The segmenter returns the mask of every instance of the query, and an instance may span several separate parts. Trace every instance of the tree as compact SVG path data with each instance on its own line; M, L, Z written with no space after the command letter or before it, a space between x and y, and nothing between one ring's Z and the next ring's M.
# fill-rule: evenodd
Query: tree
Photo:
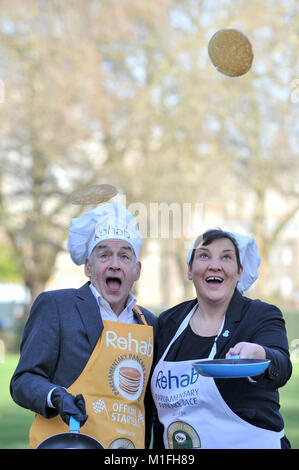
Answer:
M18 261L19 269L26 285L30 289L33 299L43 288L53 271L57 254L62 250L67 234L67 221L75 211L70 207L69 196L73 190L99 179L97 171L102 166L103 156L98 135L92 128L92 118L84 111L90 98L82 65L83 50L77 50L71 42L75 39L67 34L67 30L59 29L62 19L58 1L41 10L33 0L11 15L6 2L1 3L6 16L1 33L2 51L7 62L4 79L6 87L6 101L1 109L3 123L0 159L1 178L0 183L0 211L1 223L10 240ZM90 141L96 150L90 152ZM86 59L84 64L92 65Z
M214 206L220 219L243 225L258 237L265 260L270 247L297 210L297 177L298 173L296 108L286 94L298 70L297 47L298 7L294 0L281 5L273 0L258 1L174 0L116 2L109 0L43 1L29 0L12 11L9 1L3 0L0 5L2 22L0 26L2 65L0 75L5 84L6 100L0 107L2 119L0 154L0 220L17 255L20 271L34 298L53 272L56 257L65 242L70 217L76 214L76 208L70 206L68 196L75 189L94 182L116 183L126 195L128 204L138 201L148 205L152 202L204 204L207 215ZM212 66L207 53L207 44L213 33L222 27L236 27L244 31L253 43L255 55L254 68L245 76L235 80L223 76ZM284 215L272 228L264 226L270 214L266 202L271 190L281 193L289 203ZM190 285L184 281L186 248L182 237L165 243L162 254L176 260L186 289Z

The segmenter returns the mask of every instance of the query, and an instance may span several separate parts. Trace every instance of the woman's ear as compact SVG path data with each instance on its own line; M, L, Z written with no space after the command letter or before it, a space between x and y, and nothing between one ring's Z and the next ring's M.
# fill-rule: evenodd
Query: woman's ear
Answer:
M193 278L192 274L192 270L191 270L190 266L188 266L188 270L187 274L188 280L192 280Z
M239 277L238 281L240 281L243 271L243 269L244 269L242 265L241 265L240 269L238 273L238 277Z

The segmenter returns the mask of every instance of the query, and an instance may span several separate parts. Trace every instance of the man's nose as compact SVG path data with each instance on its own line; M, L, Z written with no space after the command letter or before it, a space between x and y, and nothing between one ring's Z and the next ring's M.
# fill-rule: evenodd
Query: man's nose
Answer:
M110 264L109 268L113 269L117 270L115 269L120 269L120 264L119 257L115 254L111 257Z

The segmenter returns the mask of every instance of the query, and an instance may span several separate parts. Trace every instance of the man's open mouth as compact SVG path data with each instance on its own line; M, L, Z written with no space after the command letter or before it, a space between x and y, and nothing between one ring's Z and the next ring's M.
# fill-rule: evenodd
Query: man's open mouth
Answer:
M222 277L214 276L210 276L205 279L208 284L213 285L219 285L223 283L224 279Z
M122 283L120 279L116 277L108 277L106 280L106 284L109 290L115 292L119 291Z

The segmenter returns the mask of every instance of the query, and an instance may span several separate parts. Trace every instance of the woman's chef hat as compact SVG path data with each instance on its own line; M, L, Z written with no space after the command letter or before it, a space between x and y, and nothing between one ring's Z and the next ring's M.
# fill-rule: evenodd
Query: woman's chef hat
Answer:
M91 254L95 246L102 241L112 239L124 240L130 244L134 250L137 259L142 242L142 239L138 229L135 217L123 206L115 202L101 205L85 213L78 218L72 218L67 246L74 264L82 265Z
M258 269L261 263L261 259L258 253L258 248L256 242L254 238L233 232L224 231L224 233L227 233L232 236L235 240L237 244L239 251L240 258L240 262L243 267L242 275L237 287L241 294L248 290L251 285L257 280L258 276ZM186 263L189 265L193 249L199 246L198 242L199 238L197 238L189 252L186 259Z

